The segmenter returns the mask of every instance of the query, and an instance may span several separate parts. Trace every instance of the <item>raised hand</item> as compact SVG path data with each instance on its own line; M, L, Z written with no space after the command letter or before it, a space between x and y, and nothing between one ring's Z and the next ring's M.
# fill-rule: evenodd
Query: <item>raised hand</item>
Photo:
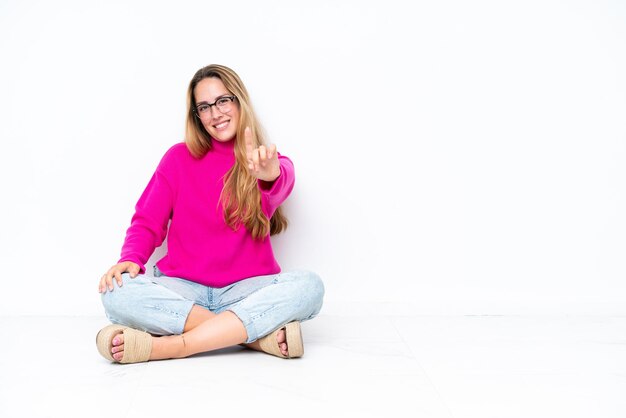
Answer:
M255 139L253 136L250 128L246 126L244 133L245 137L246 151L248 163L248 168L251 175L263 181L272 182L280 175L280 165L275 145L273 144L268 147L262 145L257 148Z

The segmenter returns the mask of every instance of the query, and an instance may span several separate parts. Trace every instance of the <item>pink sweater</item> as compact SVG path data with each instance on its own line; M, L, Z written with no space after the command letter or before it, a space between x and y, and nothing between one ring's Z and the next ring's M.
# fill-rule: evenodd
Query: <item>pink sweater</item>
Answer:
M234 141L223 143L212 141L213 148L201 159L194 159L183 142L174 145L166 152L136 205L136 210L127 231L119 262L130 261L137 263L141 268L140 274L145 273L145 265L155 248L161 245L167 235L168 253L155 264L166 276L182 278L213 287L222 287L249 277L279 273L280 268L274 256L269 235L261 240L255 240L243 225L236 232L224 223L222 203L218 202L223 186L223 177L235 162L234 151ZM280 176L272 183L258 181L261 194L263 212L270 217L289 195L295 182L293 163L287 157L279 155Z

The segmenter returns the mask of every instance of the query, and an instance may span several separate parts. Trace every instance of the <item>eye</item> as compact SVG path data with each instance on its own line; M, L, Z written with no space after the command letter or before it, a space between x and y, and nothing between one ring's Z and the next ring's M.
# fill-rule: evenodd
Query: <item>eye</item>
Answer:
M221 97L223 98L219 98L216 102L217 105L221 106L226 104L230 102L230 97Z
M209 110L209 106L205 104L197 106L197 110L199 113L203 113Z

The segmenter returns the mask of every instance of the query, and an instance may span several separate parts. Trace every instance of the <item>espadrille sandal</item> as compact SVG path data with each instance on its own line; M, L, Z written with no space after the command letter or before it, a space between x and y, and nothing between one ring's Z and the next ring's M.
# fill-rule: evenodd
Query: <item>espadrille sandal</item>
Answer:
M304 353L303 341L301 331L300 323L296 321L286 324L285 326L258 340L262 351L282 358L294 358L301 357ZM277 334L279 330L285 328L286 340L288 348L288 356L283 355L281 352L277 342Z
M136 330L125 326L113 324L105 327L98 332L96 339L97 348L101 355L112 362L127 363L135 363L148 361L152 348L152 339L151 335L145 332ZM112 341L115 335L123 332L124 340L124 350L122 359L118 361L112 355L111 350L113 346Z

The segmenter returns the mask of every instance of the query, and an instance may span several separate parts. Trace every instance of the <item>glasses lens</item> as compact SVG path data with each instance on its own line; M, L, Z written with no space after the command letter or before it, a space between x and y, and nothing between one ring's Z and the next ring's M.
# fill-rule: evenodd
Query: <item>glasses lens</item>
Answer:
M232 97L223 97L219 99L218 99L216 103L216 105L221 112L225 113L229 112L232 108Z
M201 114L210 113L210 106L204 104L196 107L196 110L198 114Z

